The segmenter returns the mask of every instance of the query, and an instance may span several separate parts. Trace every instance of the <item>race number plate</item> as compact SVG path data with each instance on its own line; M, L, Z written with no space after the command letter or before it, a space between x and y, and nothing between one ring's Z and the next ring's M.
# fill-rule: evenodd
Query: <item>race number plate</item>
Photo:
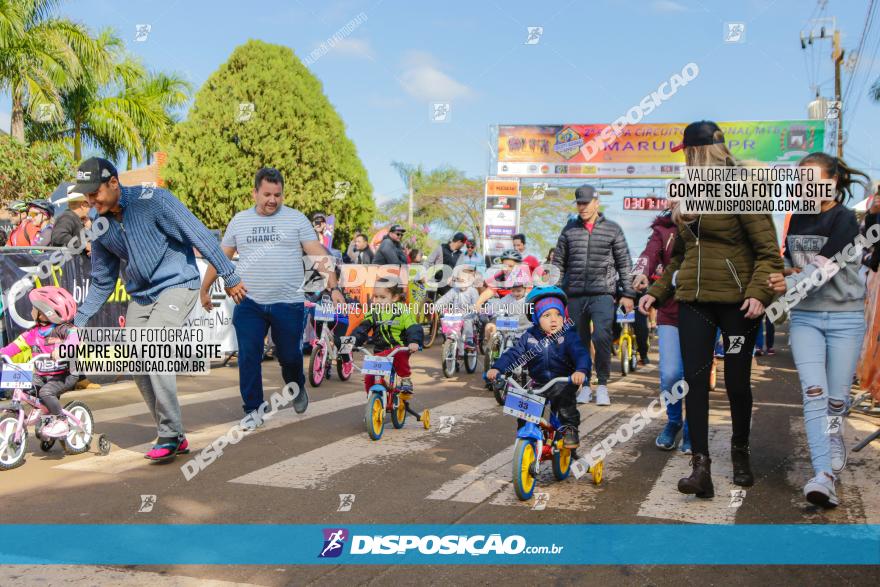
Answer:
M616 321L619 323L634 323L635 319L635 310L629 312L625 314L619 310L617 310L616 317Z
M364 360L364 364L362 369L362 373L366 374L389 377L392 371L393 359L387 357L377 356L366 356Z
M2 378L0 378L0 389L31 389L33 380L33 369L31 364L3 364L2 373Z
M314 317L315 321L330 322L335 320L335 316L331 305L325 304L316 304L314 312Z
M496 321L496 328L500 331L504 331L517 330L519 323L519 319L515 317L499 317Z
M541 421L546 400L543 396L528 394L524 394L512 391L508 391L502 413L512 416L537 424Z

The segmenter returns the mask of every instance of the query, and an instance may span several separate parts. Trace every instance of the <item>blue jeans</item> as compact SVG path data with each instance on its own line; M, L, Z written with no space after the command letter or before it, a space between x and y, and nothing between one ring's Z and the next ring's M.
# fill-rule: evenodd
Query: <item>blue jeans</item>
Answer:
M679 339L679 332L677 326L667 325L658 325L657 329L659 340L659 368L661 391L671 392L674 384L683 378L684 374ZM682 410L684 401L683 399L673 403L668 403L666 409L668 421L682 425Z
M790 338L792 351L802 387L805 427L815 474L832 473L827 415L842 415L845 410L866 329L864 311L822 312L792 310Z
M304 384L302 341L304 317L304 303L294 303L259 304L248 297L234 308L232 323L235 329L238 346L238 362L241 393L245 414L255 410L264 402L261 369L265 337L271 325L273 339L276 348L275 354L281 366L282 376L285 384L293 382L303 388Z

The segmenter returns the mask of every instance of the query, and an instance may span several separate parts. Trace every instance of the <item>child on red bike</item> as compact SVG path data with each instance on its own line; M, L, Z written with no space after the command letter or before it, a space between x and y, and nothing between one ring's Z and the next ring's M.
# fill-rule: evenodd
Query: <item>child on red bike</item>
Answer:
M530 313L534 325L525 332L515 344L498 358L486 375L488 381L494 381L500 373L512 371L517 364L524 364L537 387L543 386L552 379L571 375L571 383L561 383L554 386L543 395L549 400L552 409L556 412L563 429L563 446L572 449L579 447L578 429L580 418L576 398L578 390L585 380L590 370L590 356L573 325L566 317L567 296L560 288L553 286L533 289L526 298L527 309Z
M44 424L44 432L47 436L58 437L65 436L69 430L68 423L62 413L62 406L59 398L61 394L74 388L79 377L70 373L69 365L58 361L57 347L61 344L76 345L79 340L72 323L77 310L77 303L68 291L60 287L48 286L32 290L28 296L32 306L32 317L37 324L23 333L11 343L0 349L0 354L10 358L30 348L32 356L40 354L49 354L51 358L35 361L34 366L33 387L37 390L40 401L47 409L50 415L49 421Z
M367 340L371 330L375 355L386 356L396 347L408 346L408 352L398 352L394 357L394 371L401 378L398 387L401 393L412 394L413 388L410 376L409 355L418 351L423 341L423 330L409 307L401 301L403 293L400 285L387 287L375 287L371 301L370 310L352 334L355 338L357 346L362 346ZM374 381L374 375L365 375L365 388L368 392Z

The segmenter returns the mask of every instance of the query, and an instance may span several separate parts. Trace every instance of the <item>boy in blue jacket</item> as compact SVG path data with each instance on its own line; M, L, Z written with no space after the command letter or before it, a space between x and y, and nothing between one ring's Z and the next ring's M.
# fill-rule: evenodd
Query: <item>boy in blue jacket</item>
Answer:
M576 398L578 389L584 382L591 367L589 354L572 323L565 318L567 297L563 291L557 287L534 288L526 300L526 306L534 325L525 332L515 344L498 358L486 375L488 380L494 381L500 373L511 371L517 364L524 364L538 388L554 378L571 376L571 383L560 383L555 385L544 394L557 414L564 431L563 436L563 447L573 449L579 446L578 428L580 419Z

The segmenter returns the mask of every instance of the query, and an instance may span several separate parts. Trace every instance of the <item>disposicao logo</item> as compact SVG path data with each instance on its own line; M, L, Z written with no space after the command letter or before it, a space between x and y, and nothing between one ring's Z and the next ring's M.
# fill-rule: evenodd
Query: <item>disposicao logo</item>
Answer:
M323 547L318 558L332 558L339 557L343 551L344 544L349 535L348 530L340 528L327 528L323 529L324 538Z

